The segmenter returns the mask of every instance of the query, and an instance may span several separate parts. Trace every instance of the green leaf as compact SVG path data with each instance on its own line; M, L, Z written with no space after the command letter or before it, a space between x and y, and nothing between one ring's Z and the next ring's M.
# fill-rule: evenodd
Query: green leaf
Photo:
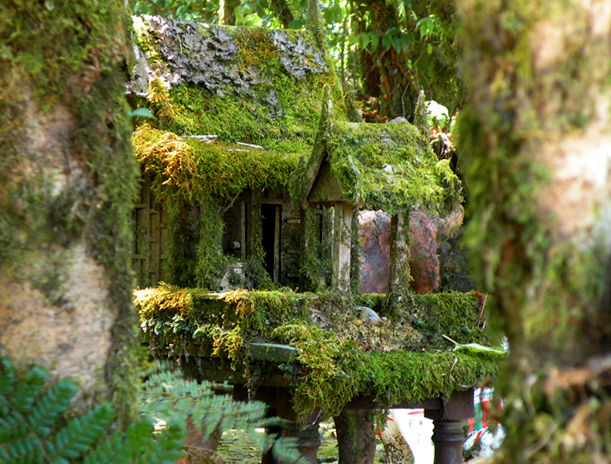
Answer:
M52 458L61 457L72 459L79 457L102 433L109 425L113 415L113 411L109 404L105 403L92 409L84 417L76 418L69 422L67 426L58 433L55 438L55 456Z
M41 387L47 379L46 371L41 366L34 366L28 372L23 382L10 401L14 409L21 413L28 413L32 407L34 401L39 392Z
M478 353L504 357L506 355L506 351L501 347L494 348L474 343L465 344L461 344L453 340L449 337L445 335L441 336L446 339L455 344L454 351L467 350L473 353Z
M375 34L372 34L371 37L371 41L370 50L373 54L378 47L379 43L379 35Z
M29 425L33 432L40 436L48 436L51 431L50 427L54 424L59 414L67 410L70 405L71 400L78 390L78 388L70 379L65 379L59 382L46 392L44 396L37 402L27 419Z
M358 35L361 41L361 49L363 50L366 48L370 41L371 37L368 33L362 33Z
M382 44L384 48L389 49L391 46L391 37L385 34L382 38Z
M128 112L129 117L143 117L147 118L156 119L153 113L147 108L138 108L133 111Z
M305 25L305 21L302 19L296 19L292 21L291 21L288 26L288 29L302 29Z
M5 418L0 419L0 444L6 443L17 438L23 438L27 433L27 429L21 418L15 415L11 415Z
M427 48L427 52L429 55L432 54L433 50L433 48L432 44L428 44Z
M394 37L392 41L392 45L396 52L400 52L401 50L401 45L400 38L396 37Z
M386 31L385 35L391 36L395 35L400 34L401 31L400 30L398 27L393 27Z
M358 43L359 39L359 37L354 35L349 35L347 40L349 45L354 45L352 44Z
M15 384L15 376L10 361L7 359L0 359L0 395L9 395L13 393Z

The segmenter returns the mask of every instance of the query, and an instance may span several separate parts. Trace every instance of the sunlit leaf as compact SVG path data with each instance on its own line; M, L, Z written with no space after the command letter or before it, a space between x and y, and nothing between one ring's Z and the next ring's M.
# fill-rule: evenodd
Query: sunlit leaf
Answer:
M359 36L359 37L361 41L361 48L364 49L366 48L370 41L371 36L369 34L365 33L361 33Z

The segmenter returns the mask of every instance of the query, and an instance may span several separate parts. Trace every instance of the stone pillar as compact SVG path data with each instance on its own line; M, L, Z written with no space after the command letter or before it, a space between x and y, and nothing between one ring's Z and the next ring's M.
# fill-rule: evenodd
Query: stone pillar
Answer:
M333 261L332 288L337 291L344 292L350 291L350 266L351 244L352 212L352 207L346 202L336 202L334 206L334 225L333 248Z
M356 409L352 410L344 410L338 416L334 417L338 443L339 460L339 464L372 464L374 459L375 451L374 416L375 410Z

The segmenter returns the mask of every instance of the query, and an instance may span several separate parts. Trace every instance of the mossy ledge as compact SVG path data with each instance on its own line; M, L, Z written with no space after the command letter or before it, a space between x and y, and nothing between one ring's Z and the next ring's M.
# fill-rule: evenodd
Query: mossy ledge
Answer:
M177 356L192 356L229 358L233 369L238 371L246 381L260 382L259 373L254 374L249 356L249 343L279 343L295 347L297 355L295 359L279 366L295 389L295 408L298 413L306 413L319 406L329 415L337 414L351 398L360 395L373 396L384 408L401 403L414 403L432 397L447 399L454 390L461 390L495 376L499 358L452 350L454 346L441 336L446 335L460 343L488 343L487 337L480 327L482 320L481 294L459 294L415 295L392 301L390 307L385 307L386 295L341 295L330 293L299 293L275 291L266 292L238 290L220 294L196 289L177 288L164 284L158 287L135 291L135 302L139 310L144 339L157 354L165 355L170 345ZM374 308L385 320L382 326L359 324L360 305Z

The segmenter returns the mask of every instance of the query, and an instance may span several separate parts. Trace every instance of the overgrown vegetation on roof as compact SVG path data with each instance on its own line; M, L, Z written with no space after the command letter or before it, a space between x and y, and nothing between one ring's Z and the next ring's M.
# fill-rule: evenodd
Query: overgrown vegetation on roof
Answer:
M134 68L135 78L129 85L138 106L152 106L158 119L154 124L156 128L171 131L178 135L217 135L222 142L240 142L260 145L269 152L306 154L313 144L320 111L320 96L323 85L331 86L336 109L335 118L344 119L341 92L337 86L335 74L311 34L303 31L278 31L255 28L238 28L215 26L145 16L133 19L139 54L138 65Z
M135 155L145 168L145 172L154 176L153 188L158 199L165 199L171 196L188 203L201 202L203 198L211 196L230 198L244 190L270 188L278 192L286 192L289 176L298 163L296 156L210 140L206 142L190 138L183 138L171 132L153 128L148 124L142 124L135 130L132 141Z
M426 137L416 127L409 124L371 124L337 123L331 125L326 143L329 161L333 172L342 183L344 196L353 204L362 206L370 210L383 210L391 214L421 207L431 206L435 209L451 210L461 200L460 191L460 182L449 166L449 160L439 160L430 148Z
M481 328L483 320L482 298L478 293L461 294L414 295L393 301L389 307L385 305L385 295L300 294L291 292L248 292L244 290L216 294L197 289L183 289L165 285L137 291L135 296L145 340L160 354L164 354L169 344L178 356L221 356L231 358L234 369L243 370L247 380L251 375L248 354L249 344L255 342L282 343L297 348L297 360L281 366L287 376L296 386L296 407L299 412L306 412L321 406L328 414L337 413L354 396L384 393L384 398L378 398L382 405L392 405L402 401L414 402L433 396L448 398L452 391L464 388L495 374L497 361L493 356L468 352L452 352L453 344L441 336L445 335L460 343L488 343L487 338ZM384 319L385 323L381 326L358 323L359 305L373 307Z

